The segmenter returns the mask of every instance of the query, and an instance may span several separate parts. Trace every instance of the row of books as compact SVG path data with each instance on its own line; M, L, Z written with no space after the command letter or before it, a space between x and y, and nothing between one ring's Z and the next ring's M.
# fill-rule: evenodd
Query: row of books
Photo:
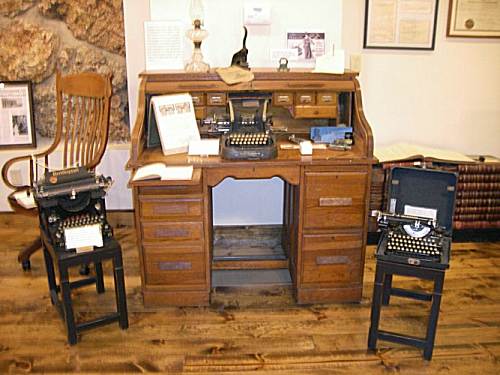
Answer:
M395 166L422 167L450 171L458 174L458 179L454 219L454 229L500 229L500 159L489 156L483 157L462 155L457 153L448 154L444 151L432 152L427 148L423 152L403 153L404 145L398 145L395 152L383 152L379 155L375 154L379 159L380 163L374 166L372 178L372 196L370 200L370 209L384 210L387 206L387 194L391 168ZM374 225L370 222L369 231L373 231Z

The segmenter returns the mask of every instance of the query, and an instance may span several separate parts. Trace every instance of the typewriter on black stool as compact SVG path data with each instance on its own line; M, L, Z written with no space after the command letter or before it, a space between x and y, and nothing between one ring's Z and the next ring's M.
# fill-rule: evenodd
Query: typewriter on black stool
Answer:
M383 232L379 245L380 252L377 252L377 258L416 265L428 266L435 268L447 268L449 261L450 238L446 236L443 228L438 227L435 219L408 215L385 213L378 211L374 211L371 215L376 217L379 227Z
M277 153L277 149L275 137L271 131L271 122L267 112L272 96L270 93L234 93L229 95L228 101L230 117L230 130L222 136L222 157L226 159L239 160L249 160L270 159L276 157Z
M112 229L107 220L105 202L104 197L107 189L111 186L112 182L110 177L99 176L83 167L77 167L57 171L47 172L42 180L34 185L34 196L38 205L41 228L56 250L74 251L74 249L68 248L66 242L66 237L71 229L85 227L97 230L104 240L113 236Z
M396 167L391 172L388 212L373 211L372 216L376 217L379 228L382 232L377 248L376 255L377 259L425 267L444 269L449 268L451 239L456 185L456 175L449 172L411 168Z

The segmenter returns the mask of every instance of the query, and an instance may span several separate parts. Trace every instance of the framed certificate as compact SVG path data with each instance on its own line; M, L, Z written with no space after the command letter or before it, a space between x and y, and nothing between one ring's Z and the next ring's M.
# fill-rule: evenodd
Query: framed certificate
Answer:
M435 38L437 15L439 0L365 0L365 15L364 48L391 49L426 50L434 50Z
M32 95L31 82L27 81L14 81L4 82L0 81L0 148L32 148L36 147L36 140L33 116Z
M500 38L500 0L449 0L449 8L447 30L447 36L452 37L465 37L488 38Z

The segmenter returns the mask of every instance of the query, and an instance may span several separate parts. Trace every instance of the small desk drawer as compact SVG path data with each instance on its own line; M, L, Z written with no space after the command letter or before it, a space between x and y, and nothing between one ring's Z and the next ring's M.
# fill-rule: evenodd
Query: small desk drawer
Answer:
M201 218L202 212L202 199L197 197L193 198L170 198L158 196L159 197L151 196L140 196L139 198L141 214L141 218L148 219L163 219L186 220L194 218Z
M353 247L354 244L362 242L360 238L359 241L330 241L328 236L312 238L306 235L304 238L304 245L302 275L302 283L339 284L343 285L361 282L361 256L362 252L361 247ZM312 250L319 247L322 250ZM319 242L324 242L320 245L319 246Z
M305 177L305 195L304 228L360 228L364 224L366 184L367 182L367 172L342 172L306 172Z
M207 105L212 106L221 106L226 105L226 93L207 93Z
M203 93L191 93L192 100L195 107L197 106L201 106L205 105L205 98Z
M202 240L203 233L202 229L203 225L202 222L150 222L144 221L141 223L143 235L143 241L148 242L160 242L174 244L195 244Z
M317 95L317 104L320 105L332 105L336 106L337 102L337 93L333 92L318 92Z
M299 105L312 105L316 104L316 96L315 92L299 92L295 94L295 103Z
M273 105L278 106L289 106L293 105L294 101L294 94L290 92L276 92L274 93L273 94Z
M146 284L155 285L167 285L176 286L180 288L196 285L203 286L206 284L206 271L204 253L185 253L165 252L158 250L153 250L146 248L144 249L145 271Z
M337 107L332 105L333 106L329 106L323 105L322 106L316 105L298 105L293 108L293 118L337 118Z

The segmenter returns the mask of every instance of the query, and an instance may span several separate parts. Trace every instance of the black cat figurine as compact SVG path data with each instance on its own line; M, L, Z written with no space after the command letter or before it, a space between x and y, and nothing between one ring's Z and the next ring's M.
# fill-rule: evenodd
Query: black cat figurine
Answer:
M235 53L232 58L231 65L232 66L238 66L245 69L249 69L248 61L247 60L248 50L246 47L247 29L244 25L244 30L245 32L243 40L243 45L242 49Z

